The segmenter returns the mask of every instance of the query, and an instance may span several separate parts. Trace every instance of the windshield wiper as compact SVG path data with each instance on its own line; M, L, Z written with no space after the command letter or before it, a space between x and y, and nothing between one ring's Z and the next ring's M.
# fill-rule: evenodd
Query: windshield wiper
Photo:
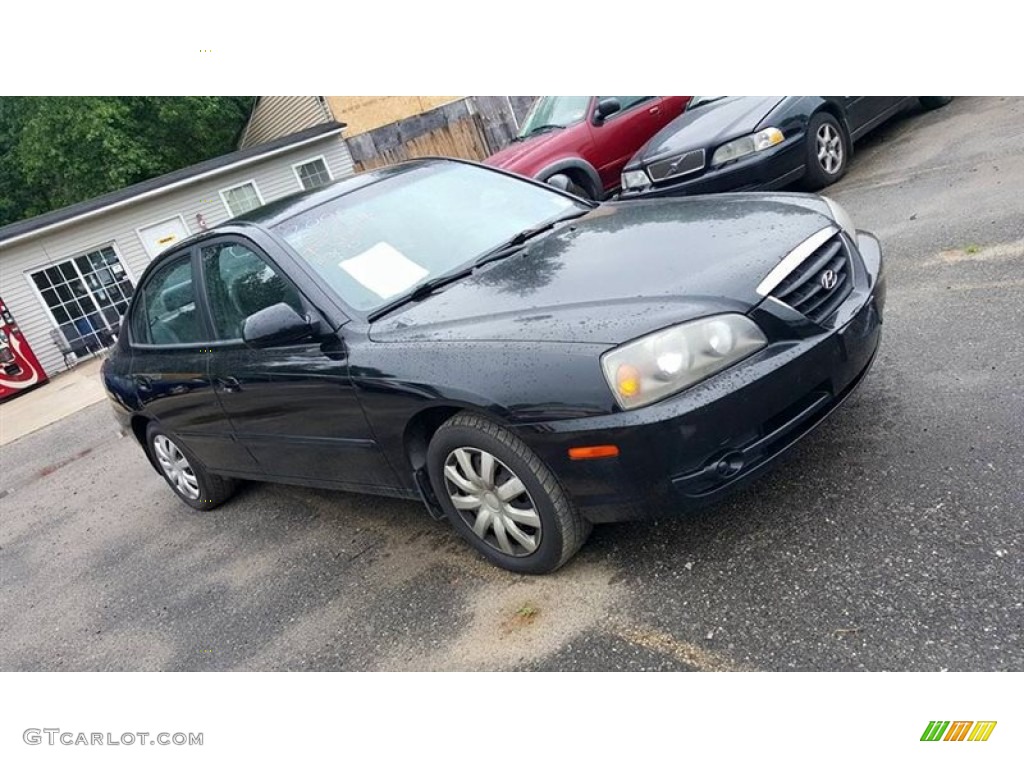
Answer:
M432 278L420 283L411 291L373 311L368 316L368 320L372 322L398 307L425 297L441 287L458 280L471 274L478 265L474 262L470 266Z
M587 208L553 219L535 227L523 230L499 245L483 254L468 265L422 282L408 293L375 310L368 315L368 320L372 322L400 306L423 298L444 286L468 276L480 267L512 255L522 248L530 239L553 228L560 223L577 218L589 212Z
M535 227L526 229L521 231L501 244L480 256L473 264L477 267L501 259L513 254L530 239L542 233L553 229L557 224L577 218L586 214L591 209L586 209L558 217Z
M543 124L531 128L527 133L521 134L519 138L524 138L533 135L542 131L551 130L563 129L567 126L556 124Z

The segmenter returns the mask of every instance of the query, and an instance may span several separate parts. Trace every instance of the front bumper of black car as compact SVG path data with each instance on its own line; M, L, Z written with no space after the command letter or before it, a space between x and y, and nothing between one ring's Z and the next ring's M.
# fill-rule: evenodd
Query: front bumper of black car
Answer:
M772 190L781 188L798 180L804 175L806 158L805 136L801 135L787 140L776 147L750 156L718 168L706 168L696 174L667 180L643 189L622 191L618 197L622 200L706 194L733 191Z
M714 502L760 475L791 446L815 427L853 392L869 370L879 345L885 298L885 282L877 240L862 232L857 239L864 258L858 258L858 286L837 314L842 323L828 329L801 327L790 335L769 334L770 343L757 354L689 389L656 404L605 416L523 425L516 430L550 467L583 514L594 523L612 522L684 511ZM618 457L571 461L569 448L595 445L615 445ZM778 326L780 317L768 299L750 313L761 326Z

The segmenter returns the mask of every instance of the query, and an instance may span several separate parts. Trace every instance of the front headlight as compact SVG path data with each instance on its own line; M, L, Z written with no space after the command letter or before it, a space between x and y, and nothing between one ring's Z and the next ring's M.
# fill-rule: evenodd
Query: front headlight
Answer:
M856 229L851 216L840 204L828 197L823 195L822 198L827 204L834 220L847 235L856 243Z
M768 342L759 327L747 317L739 314L722 314L670 327L627 343L604 354L601 359L602 369L619 405L624 409L633 409L659 400L694 384L732 365L765 346Z
M719 147L715 152L712 158L712 165L717 166L725 163L769 148L782 142L785 138L778 128L766 128L756 133L733 140Z
M624 190L629 189L641 189L650 186L651 182L647 174L644 170L630 170L622 173L621 178L621 185Z

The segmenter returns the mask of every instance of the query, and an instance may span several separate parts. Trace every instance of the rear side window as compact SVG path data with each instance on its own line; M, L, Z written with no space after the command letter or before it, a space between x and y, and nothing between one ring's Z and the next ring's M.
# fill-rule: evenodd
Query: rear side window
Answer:
M252 314L277 303L286 303L300 314L304 314L302 303L295 288L288 282L258 253L244 244L235 242L223 242L201 248L201 253L211 315L218 340L241 340L244 321Z
M184 256L161 267L153 273L139 292L141 301L132 315L132 332L134 341L138 343L160 345L202 343L208 341L197 305L191 260L188 256Z

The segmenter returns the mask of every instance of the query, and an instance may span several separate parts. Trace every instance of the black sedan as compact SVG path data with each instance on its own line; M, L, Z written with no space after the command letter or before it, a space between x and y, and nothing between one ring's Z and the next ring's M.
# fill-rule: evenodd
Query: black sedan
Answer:
M842 209L821 196L769 193L595 205L528 179L465 162L432 159L381 169L278 201L172 247L146 269L102 375L117 414L179 498L196 509L210 509L229 499L238 479L264 480L419 499L434 517L445 518L490 561L514 571L541 573L560 567L580 548L593 524L691 508L718 498L757 474L844 400L864 377L878 347L885 291L879 242L855 229Z
M654 136L626 165L621 178L622 198L701 194L713 192L779 189L798 182L806 189L818 190L836 181L845 174L855 141L916 101L930 109L947 104L951 97L884 97L786 96L749 97L695 96L685 112Z

